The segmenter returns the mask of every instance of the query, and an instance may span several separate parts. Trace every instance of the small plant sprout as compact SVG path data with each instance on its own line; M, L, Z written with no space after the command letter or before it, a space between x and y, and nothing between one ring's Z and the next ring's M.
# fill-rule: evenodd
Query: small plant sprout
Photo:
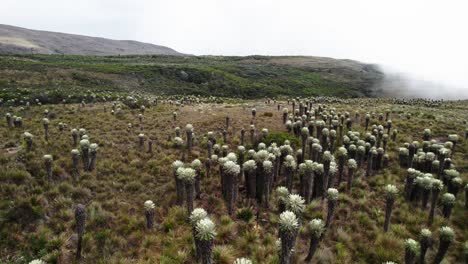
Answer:
M176 121L177 119L178 113L176 112L174 112L172 113L173 117L173 121Z
M389 228L391 215L393 207L393 205L398 194L398 190L396 186L390 184L385 187L385 196L386 202L385 217L384 228L384 232L387 232Z
M333 218L334 213L337 201L339 197L339 193L337 189L333 188L329 188L327 191L327 198L328 202L327 215L325 227L329 227Z
M310 262L312 259L318 247L320 241L325 231L325 223L320 219L313 219L308 223L307 228L308 234L310 235L310 239L309 250L308 254L305 260L306 262Z
M26 132L23 134L23 138L26 144L26 152L30 152L32 149L33 140L34 136L30 133L28 132Z
M415 262L416 258L419 253L420 250L419 243L413 239L410 238L410 239L405 240L405 244L404 242L405 248L405 264L412 264Z
M52 155L51 155L48 154L43 156L45 168L46 170L48 181L51 182L52 180L52 169L53 159Z
M298 231L299 227L299 222L296 216L293 212L289 211L284 211L286 212L281 213L279 220L279 236L281 240L280 264L290 264L291 262L292 254Z
M213 264L213 255L214 239L216 235L215 224L209 218L205 218L198 221L195 228L196 232L195 240L198 244L198 248L200 251L199 256L200 254L201 264Z
M255 118L256 116L256 112L257 112L256 108L252 108L251 113L252 113L252 117Z
M78 238L77 246L76 257L77 260L81 259L82 244L82 240L84 233L85 229L86 213L85 206L81 204L78 204L75 209L75 213L76 231Z
M154 212L155 205L153 201L149 200L148 200L144 202L145 215L146 219L146 226L148 229L152 229L154 225L154 218L155 210Z
M449 226L444 226L439 229L439 245L438 250L433 262L434 264L438 264L441 263L447 252L454 239L455 233L454 235L454 231Z

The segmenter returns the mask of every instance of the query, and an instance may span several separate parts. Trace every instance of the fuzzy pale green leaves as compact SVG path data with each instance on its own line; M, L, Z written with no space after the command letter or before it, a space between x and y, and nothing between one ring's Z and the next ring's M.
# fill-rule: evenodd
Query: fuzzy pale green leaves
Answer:
M254 158L256 162L260 162L259 163L264 161L268 159L269 155L268 151L263 149L264 150L260 150L254 154L253 158Z
M353 159L349 159L347 164L348 168L353 170L357 169L357 162Z
M191 166L192 168L196 170L201 168L202 164L200 160L198 159L196 159L192 161Z
M196 227L195 225L197 239L206 241L214 239L216 235L215 225L212 221L212 220L208 218L204 218L197 222Z
M307 227L308 231L312 237L313 236L319 238L321 237L325 230L325 223L320 219L312 219L309 223Z
M289 192L287 188L283 186L279 186L278 188L277 186L276 192L278 197L284 201L288 198L289 194Z
M398 190L396 186L391 184L390 184L385 187L385 192L387 199L395 199L398 193Z
M148 200L144 202L144 208L147 210L151 210L155 208L155 205L153 201L149 200Z
M286 168L295 169L297 165L295 160L293 156L291 155L287 155L284 160L284 163L283 163Z
M405 249L409 250L411 252L416 255L419 253L419 243L413 239L410 238L410 239L405 240L404 246L405 244Z
M224 172L229 175L234 176L239 174L240 172L240 166L235 163L235 162L228 160L223 165Z
M178 160L177 160L173 162L172 165L172 169L175 171L177 171L177 169L184 166L184 163L182 161Z
M451 206L455 204L456 199L454 195L450 193L447 193L443 194L443 195L441 199L442 204L447 206Z
M453 241L455 235L453 229L447 226L444 226L439 229L439 236L441 241L444 241L449 242Z
M72 155L75 156L79 156L80 154L79 150L77 149L72 149L71 152Z
M206 211L202 208L195 208L192 212L189 218L189 220L192 226L196 226L197 223L201 220L207 217L208 215Z
M43 156L43 159L46 161L52 161L53 159L52 155L47 154Z
M32 140L34 136L30 133L29 132L25 132L23 135L24 139L27 140Z
M420 235L420 239L423 241L429 242L430 241L432 236L432 232L428 229L425 228L421 230Z
M437 179L432 179L432 189L435 190L440 190L438 191L442 190L444 185L443 184L441 180Z
M305 201L300 195L296 194L290 194L288 197L287 201L286 199L286 205L287 209L293 212L298 215L301 215L305 207Z
M327 195L326 193L327 199L336 201L338 199L339 195L339 193L337 189L333 188L329 188L327 191Z
M249 160L245 162L244 161L243 167L244 171L248 172L252 172L256 170L256 164L254 160Z
M292 232L296 231L299 227L299 223L295 213L294 213L291 211L284 211L280 216L279 222L280 226L280 230L288 232Z
M263 162L263 168L265 172L270 173L273 171L273 163L269 160L267 160Z
M340 157L345 157L347 154L347 149L344 147L340 147L337 152L337 156Z
M186 182L194 182L196 176L196 172L195 170L191 168L179 167L176 172L177 172L177 174L178 178Z

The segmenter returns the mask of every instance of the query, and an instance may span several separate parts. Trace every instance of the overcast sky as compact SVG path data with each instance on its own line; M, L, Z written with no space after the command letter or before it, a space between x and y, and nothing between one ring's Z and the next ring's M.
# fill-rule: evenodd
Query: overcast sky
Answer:
M385 65L387 69L409 73L415 77L456 87L458 91L468 95L468 0L433 1L429 0L394 0L390 1L368 0L290 0L286 1L274 0L69 0L1 0L2 13L0 23L30 28L120 39L130 39L168 46L180 52L198 55L249 55L253 54L274 55L310 55L352 59Z

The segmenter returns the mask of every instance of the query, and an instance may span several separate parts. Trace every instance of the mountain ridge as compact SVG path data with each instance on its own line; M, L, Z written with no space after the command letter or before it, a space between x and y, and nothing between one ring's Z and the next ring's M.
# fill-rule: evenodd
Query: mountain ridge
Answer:
M36 30L13 26L4 24L0 24L0 54L53 54L76 55L175 55L185 55L165 46L131 40L117 40L100 37L94 37L82 35L57 32L40 30Z

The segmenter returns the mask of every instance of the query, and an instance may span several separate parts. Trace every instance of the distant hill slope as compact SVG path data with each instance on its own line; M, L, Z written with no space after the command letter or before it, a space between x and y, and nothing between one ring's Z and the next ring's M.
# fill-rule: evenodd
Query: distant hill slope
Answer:
M366 64L355 61L319 57L287 56L278 57L262 56L233 57L217 56L175 56L153 55L125 56L77 56L45 55L0 55L0 96L3 100L18 99L18 95L27 100L40 97L42 101L54 102L63 97L72 98L79 102L80 98L96 94L124 94L139 92L157 95L192 95L251 98L286 96L314 96L318 95L348 97L356 97L375 96L372 89L382 80L384 75L376 65Z
M182 54L168 47L128 40L114 40L101 38L62 33L34 30L7 25L0 24L0 54L29 54L33 53L46 54L86 55L120 55L147 54L174 55L182 55Z

